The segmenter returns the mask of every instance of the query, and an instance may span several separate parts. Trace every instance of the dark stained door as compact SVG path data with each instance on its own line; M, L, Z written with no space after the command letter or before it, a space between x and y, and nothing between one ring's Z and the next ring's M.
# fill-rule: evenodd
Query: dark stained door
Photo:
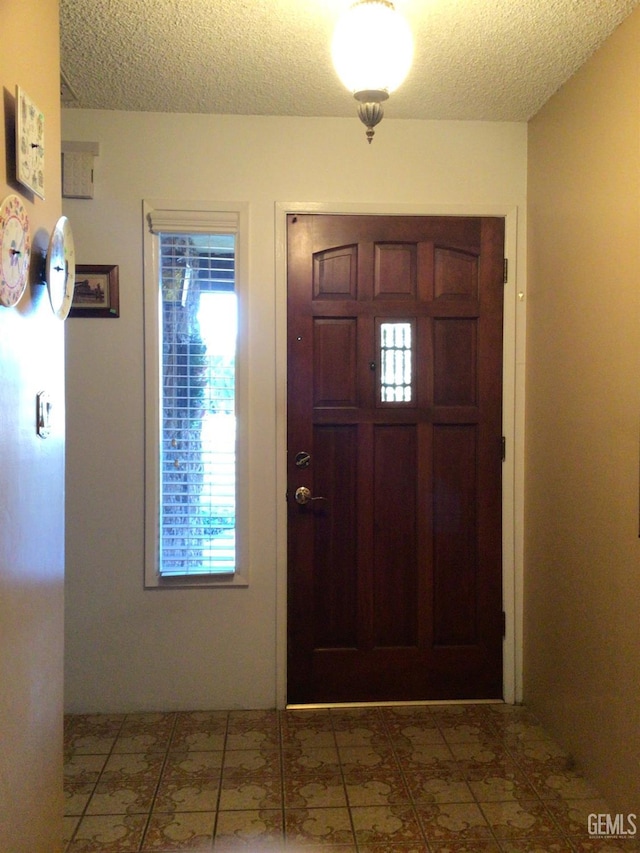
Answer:
M503 218L317 215L288 216L288 703L484 698L502 697L501 504L502 347L504 222Z

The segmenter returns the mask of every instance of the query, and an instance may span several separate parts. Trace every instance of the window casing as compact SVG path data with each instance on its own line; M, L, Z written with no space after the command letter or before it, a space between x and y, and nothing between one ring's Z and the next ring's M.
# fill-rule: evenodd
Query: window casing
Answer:
M246 231L246 210L240 204L221 211L145 201L145 533L145 587L247 585L244 542L246 496L237 492L245 457L240 426L244 414L242 384L242 330L236 327L243 297L241 248Z

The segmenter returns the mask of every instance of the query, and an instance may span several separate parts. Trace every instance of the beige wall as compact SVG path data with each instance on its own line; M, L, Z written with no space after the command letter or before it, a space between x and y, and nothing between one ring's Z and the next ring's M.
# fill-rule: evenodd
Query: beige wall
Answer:
M9 853L54 853L62 848L62 689L64 514L64 325L54 317L45 288L38 283L41 261L52 229L61 212L60 187L60 139L58 0L2 0L0 34L0 82L3 92L3 118L0 122L0 199L13 192L21 196L30 217L32 243L31 284L16 307L0 307L0 721L0 850ZM16 83L24 89L45 114L45 202L15 182L14 104ZM46 441L36 436L35 402L38 391L48 389L55 409L52 435Z
M537 115L529 126L529 196L525 546L525 696L620 810L637 812L640 801L640 549L638 512L640 375L640 9L619 28L602 48Z
M282 700L276 687L282 668L278 645L283 619L278 619L278 598L285 567L282 537L278 538L278 508L284 508L284 458L277 445L284 421L282 348L284 280L277 276L277 202L325 203L399 212L398 207L424 212L458 209L521 211L518 247L524 253L524 213L526 169L526 124L384 121L370 147L357 120L141 114L63 110L63 138L100 142L94 201L64 200L64 209L74 223L80 263L119 264L121 317L116 320L71 320L68 324L68 473L66 706L74 711L215 707L269 707ZM251 462L248 486L250 497L250 586L246 589L143 591L143 400L142 199L229 200L249 203L249 353Z

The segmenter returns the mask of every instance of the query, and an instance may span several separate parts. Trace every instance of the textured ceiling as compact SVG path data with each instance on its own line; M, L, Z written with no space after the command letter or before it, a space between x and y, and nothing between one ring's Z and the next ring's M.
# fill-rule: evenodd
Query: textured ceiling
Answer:
M85 108L194 113L308 116L353 116L356 104L339 82L331 65L329 45L335 21L348 0L61 0L61 65L70 93L63 88L63 100L70 106ZM386 116L398 118L525 121L577 70L640 0L397 0L396 7L408 18L415 37L415 59L409 77L385 105Z

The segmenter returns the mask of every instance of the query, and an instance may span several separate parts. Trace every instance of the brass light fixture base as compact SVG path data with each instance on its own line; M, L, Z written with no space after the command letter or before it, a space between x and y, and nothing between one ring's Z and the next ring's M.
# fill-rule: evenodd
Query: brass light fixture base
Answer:
M381 90L364 90L353 94L358 102L358 116L367 129L366 136L369 144L371 144L375 131L374 127L382 120L384 113L382 102L389 98L388 92Z

